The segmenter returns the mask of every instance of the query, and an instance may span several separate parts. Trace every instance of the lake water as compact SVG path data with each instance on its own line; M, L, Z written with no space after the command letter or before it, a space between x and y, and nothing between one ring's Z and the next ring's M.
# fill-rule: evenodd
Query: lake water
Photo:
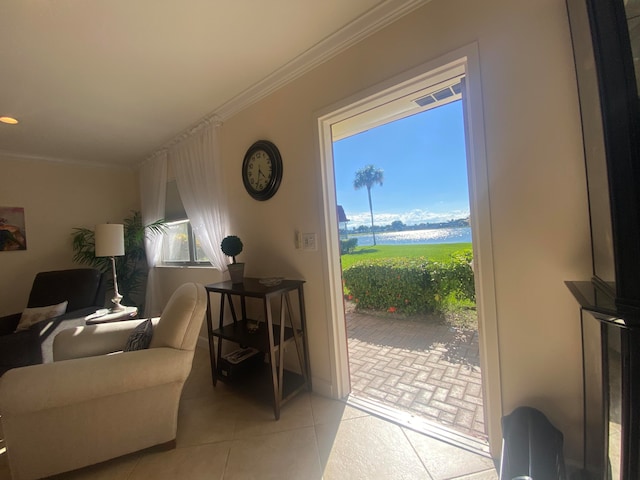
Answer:
M421 244L465 243L471 243L471 227L459 227L457 228L448 228L421 230L397 232L386 232L376 233L376 244L381 245ZM350 234L349 238L358 238L358 246L373 246L373 236L370 234L362 234L354 235Z

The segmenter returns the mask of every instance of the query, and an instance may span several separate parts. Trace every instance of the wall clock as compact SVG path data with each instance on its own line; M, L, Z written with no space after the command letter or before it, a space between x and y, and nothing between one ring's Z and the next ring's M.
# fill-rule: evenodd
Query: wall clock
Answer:
M270 199L277 191L281 183L283 172L283 168L281 156L277 147L272 143L266 140L258 140L247 151L245 155L242 167L242 176L244 185L248 193L256 200L263 201Z

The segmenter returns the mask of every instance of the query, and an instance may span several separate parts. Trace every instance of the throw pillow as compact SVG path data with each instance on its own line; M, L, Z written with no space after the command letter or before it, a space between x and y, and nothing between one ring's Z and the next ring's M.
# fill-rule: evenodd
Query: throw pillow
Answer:
M125 352L146 349L149 347L152 338L153 330L153 325L150 318L137 325L128 338L124 350Z
M26 330L36 323L62 315L66 312L68 301L65 301L58 304L49 306L28 308L25 309L22 314L15 332Z

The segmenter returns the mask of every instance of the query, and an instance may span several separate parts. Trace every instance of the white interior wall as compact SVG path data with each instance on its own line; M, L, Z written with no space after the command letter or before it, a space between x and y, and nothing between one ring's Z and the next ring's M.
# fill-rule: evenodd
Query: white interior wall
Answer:
M85 167L77 165L12 157L8 155L0 155L0 206L24 207L27 251L0 252L0 316L20 312L25 308L33 279L38 272L62 269L87 267L73 262L72 233L75 227L93 228L97 223L120 222L134 210L139 209L138 174L130 169Z
M321 179L315 132L315 112L409 69L475 41L479 45L495 265L496 293L504 412L492 412L498 416L526 403L542 409L565 434L568 458L580 459L582 440L580 343L578 309L562 281L589 276L590 266L588 223L577 95L569 31L563 0L518 1L494 0L471 2L463 0L435 0L281 89L227 121L220 132L233 231L243 239L247 274L255 276L280 275L305 279L311 362L314 386L321 391L331 390L327 297L330 291L322 268L326 253L323 244L316 253L294 249L294 230L324 234ZM282 152L285 173L279 192L268 202L255 202L243 189L240 172L244 152L256 139L271 139Z
M165 305L168 300L176 289L184 283L193 282L199 283L203 285L220 282L228 279L228 274L225 279L222 273L216 269L208 267L159 267L157 270L157 278L160 284L160 304ZM212 317L214 321L214 325L217 325L219 308L218 300L212 294L211 298L212 304ZM199 345L207 345L207 330L206 323L202 322Z

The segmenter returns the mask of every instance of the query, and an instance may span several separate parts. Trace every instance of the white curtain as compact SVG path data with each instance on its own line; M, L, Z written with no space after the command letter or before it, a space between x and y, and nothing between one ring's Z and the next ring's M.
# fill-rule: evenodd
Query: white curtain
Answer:
M175 175L178 189L185 210L202 249L214 267L222 271L226 269L227 260L220 248L220 244L226 233L227 228L225 194L221 176L219 145L217 133L218 126L210 124L205 125L185 139L172 147L169 153L169 160L172 170Z
M140 169L141 214L143 225L147 225L164 218L165 210L167 175L167 152L163 151L143 164ZM145 236L145 249L149 273L147 281L144 317L159 316L161 312L159 287L155 267L161 261L162 245L163 236L147 232Z

